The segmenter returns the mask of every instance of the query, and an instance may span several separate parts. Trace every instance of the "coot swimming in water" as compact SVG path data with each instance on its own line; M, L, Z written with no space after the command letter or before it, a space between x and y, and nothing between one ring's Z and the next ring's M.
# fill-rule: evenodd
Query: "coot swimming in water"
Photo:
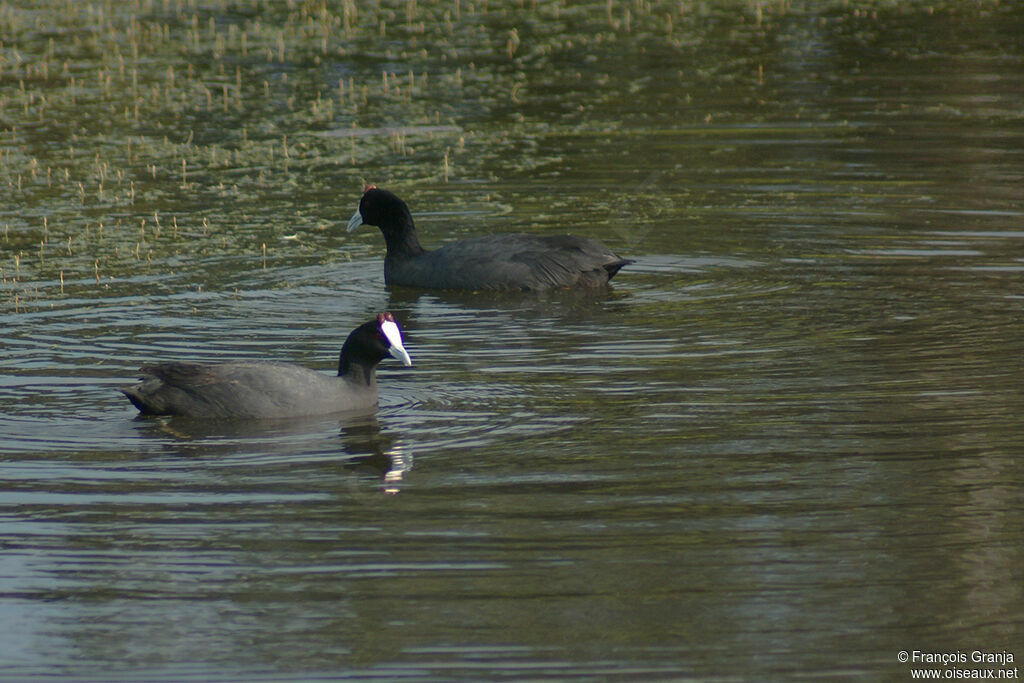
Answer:
M619 257L596 240L566 235L548 236L513 233L488 235L454 242L432 251L425 250L418 241L412 216L405 202L390 192L371 185L365 188L357 210L348 223L349 232L365 223L379 227L386 241L385 280L387 284L430 289L541 291L546 289L603 286L625 265L633 262Z
M383 313L351 332L341 350L337 376L326 375L294 364L274 362L239 361L210 364L171 362L144 366L140 369L144 376L138 384L119 388L144 415L174 415L209 418L277 418L316 415L338 412L370 409L377 404L376 365L389 355L408 366L413 364L403 345L399 328L390 313Z

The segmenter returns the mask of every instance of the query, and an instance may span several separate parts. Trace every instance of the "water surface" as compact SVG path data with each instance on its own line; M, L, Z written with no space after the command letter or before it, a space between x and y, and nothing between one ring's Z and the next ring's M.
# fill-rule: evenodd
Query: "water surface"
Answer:
M909 679L899 650L1008 652L1024 658L1021 334L1024 258L1024 12L1007 2L902 7L886 3L383 3L376 9L280 3L136 3L116 12L99 2L0 8L3 214L0 493L0 658L9 677L468 679ZM382 309L401 321L414 367L382 363L376 416L232 424L140 418L115 389L153 359L271 358L331 371L347 332ZM392 188L409 202L426 245L497 231L588 234L635 261L607 291L516 296L424 292L384 287L380 233L342 230L365 181Z

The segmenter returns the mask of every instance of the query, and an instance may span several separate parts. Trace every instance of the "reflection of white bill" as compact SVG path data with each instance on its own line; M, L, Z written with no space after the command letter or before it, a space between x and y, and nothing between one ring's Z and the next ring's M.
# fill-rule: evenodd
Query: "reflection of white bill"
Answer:
M399 485L402 480L405 473L412 469L413 465L413 454L405 450L404 445L397 444L390 449L384 454L389 458L391 465L390 469L384 474L383 481L384 485L383 492L389 494L397 494L400 490Z

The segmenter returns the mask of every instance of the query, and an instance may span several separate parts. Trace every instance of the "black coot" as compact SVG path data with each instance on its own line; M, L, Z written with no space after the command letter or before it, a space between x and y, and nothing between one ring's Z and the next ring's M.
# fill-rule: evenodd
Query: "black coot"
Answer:
M624 265L633 262L619 257L596 240L566 235L550 236L511 233L490 235L458 241L432 251L425 250L418 242L412 217L406 203L392 193L370 185L365 188L357 210L348 223L349 232L365 223L379 227L386 241L385 280L387 284L432 289L540 291L548 289L604 286Z
M328 375L293 364L272 362L242 361L206 365L183 362L171 362L144 366L140 369L144 376L140 382L120 389L144 415L176 415L207 418L277 418L316 415L373 408L377 401L375 366L389 354L408 367L412 362L403 345L399 328L390 313L383 313L352 331L342 347L337 376Z

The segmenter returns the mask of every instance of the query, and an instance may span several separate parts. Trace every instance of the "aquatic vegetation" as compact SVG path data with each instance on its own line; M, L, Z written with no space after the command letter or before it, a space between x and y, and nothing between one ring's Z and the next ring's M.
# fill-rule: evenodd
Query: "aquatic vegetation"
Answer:
M193 287L214 274L229 287L231 271L307 258L341 258L328 246L340 195L358 192L367 178L389 185L471 183L474 192L461 199L500 213L499 175L557 177L565 159L547 142L576 135L581 155L591 154L591 138L686 126L708 128L733 120L823 117L801 92L773 91L789 53L816 50L817 41L869 41L879 13L906 12L921 16L1005 12L996 2L907 8L888 2L820 3L809 9L786 1L466 2L447 3L400 0L363 7L354 2L136 0L120 3L53 1L33 4L0 1L0 184L8 193L0 230L0 302L16 311L47 305L54 297L89 296L97 287L136 292L138 277L151 286ZM611 185L637 183L631 172L609 168L599 154L592 171ZM801 12L815 15L814 32L788 17ZM190 273L175 280L187 262Z

